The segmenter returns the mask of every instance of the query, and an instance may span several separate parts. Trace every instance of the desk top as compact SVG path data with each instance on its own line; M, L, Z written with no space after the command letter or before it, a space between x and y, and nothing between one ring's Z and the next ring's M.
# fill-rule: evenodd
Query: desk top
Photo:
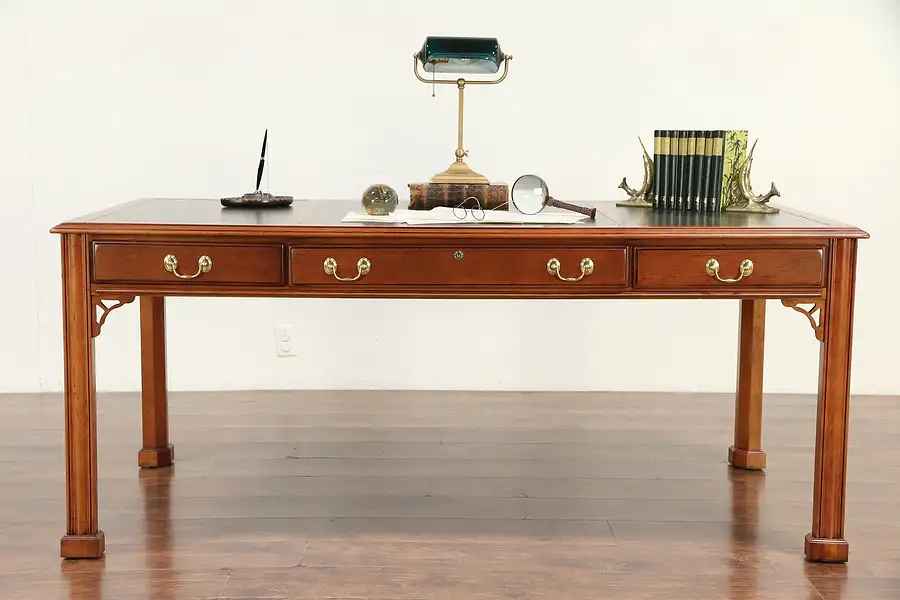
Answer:
M563 237L724 237L794 237L869 238L868 234L859 228L781 206L779 213L767 215L740 213L685 213L618 206L612 201L572 201L578 204L597 207L596 219L572 225L464 224L454 225L421 225L340 223L348 212L362 210L358 200L295 200L291 207L263 209L224 208L218 199L151 198L134 200L66 221L53 228L50 232L100 235L181 234L250 236L271 235L344 235L348 236L389 234L402 235L421 233L428 236L471 235L479 231L489 236L528 235Z

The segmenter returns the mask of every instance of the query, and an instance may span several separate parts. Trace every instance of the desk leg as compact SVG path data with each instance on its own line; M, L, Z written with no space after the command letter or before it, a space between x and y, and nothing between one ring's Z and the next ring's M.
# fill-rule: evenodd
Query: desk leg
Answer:
M737 388L735 406L734 444L728 450L728 461L733 467L751 470L761 470L766 468L766 454L761 450L765 319L766 299L741 300L740 314Z
M141 468L163 467L171 465L174 459L174 446L168 442L168 421L165 324L165 298L161 296L140 296L141 359L142 387L142 432L143 446L138 455L138 463Z
M827 283L827 295L821 317L823 333L820 349L820 369L817 414L812 529L805 539L805 553L808 560L820 562L846 562L849 557L849 547L844 535L847 449L850 395L849 391L857 241L853 239L832 240L829 252Z
M61 540L61 557L66 558L99 558L105 553L105 537L98 525L97 422L93 334L94 306L90 293L89 268L89 244L86 236L66 234L61 239L63 294L65 447L66 469L66 534Z

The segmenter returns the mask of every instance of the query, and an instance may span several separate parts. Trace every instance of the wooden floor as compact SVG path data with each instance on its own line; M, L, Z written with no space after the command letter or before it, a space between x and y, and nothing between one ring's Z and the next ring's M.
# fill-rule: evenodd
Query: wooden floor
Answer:
M194 598L562 599L900 599L900 400L886 397L853 397L847 529L852 556L848 565L813 565L803 561L802 540L810 525L815 405L812 396L766 396L764 442L770 467L765 474L731 470L724 461L732 432L733 403L728 395L524 393L247 392L171 394L171 428L177 463L171 468L139 472L135 461L141 435L137 394L100 394L100 522L107 535L107 558L96 561L60 561L57 547L64 530L62 407L60 396L0 395L0 599L168 599Z

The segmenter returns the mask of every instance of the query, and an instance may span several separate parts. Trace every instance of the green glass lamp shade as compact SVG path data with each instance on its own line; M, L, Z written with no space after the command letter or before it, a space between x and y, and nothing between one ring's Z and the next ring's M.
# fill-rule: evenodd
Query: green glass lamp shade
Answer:
M425 41L419 53L419 58L425 71L439 73L470 73L489 74L496 73L504 59L497 38L455 37L446 37L428 36Z

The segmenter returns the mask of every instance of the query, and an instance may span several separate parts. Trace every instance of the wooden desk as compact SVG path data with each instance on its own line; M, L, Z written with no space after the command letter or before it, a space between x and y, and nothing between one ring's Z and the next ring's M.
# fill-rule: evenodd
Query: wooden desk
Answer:
M99 526L94 341L112 311L140 296L142 367L143 445L137 456L140 467L167 467L175 458L168 436L164 296L471 298L723 298L741 300L734 443L728 450L729 463L735 468L764 469L767 457L761 448L763 351L766 298L776 298L807 316L821 348L816 432L812 525L804 545L806 557L815 561L846 562L849 551L844 531L850 367L857 242L868 235L859 229L786 209L775 215L680 213L621 208L611 203L597 203L597 220L573 226L428 226L340 224L347 211L360 209L356 201L296 201L291 208L266 211L223 209L217 200L150 199L131 202L60 224L51 231L61 235L65 370L66 468L67 531L60 544L62 557L97 558L104 554L105 538ZM740 274L742 261L752 261L752 273ZM718 272L707 262L716 259Z

